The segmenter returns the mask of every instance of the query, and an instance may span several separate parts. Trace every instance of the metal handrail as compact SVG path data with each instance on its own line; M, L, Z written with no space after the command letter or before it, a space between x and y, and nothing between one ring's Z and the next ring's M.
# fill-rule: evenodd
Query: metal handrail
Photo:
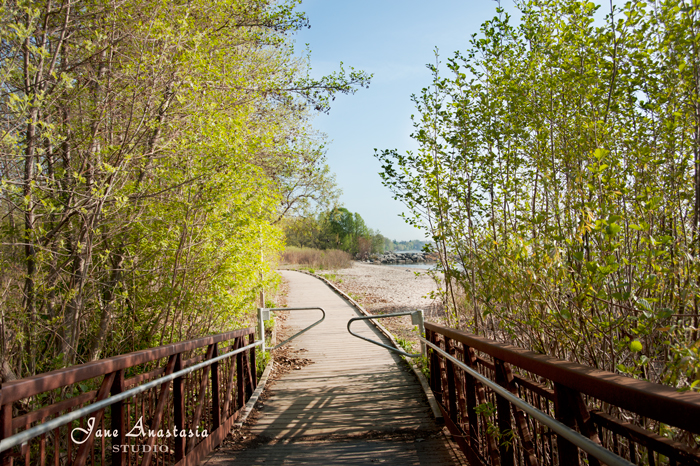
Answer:
M488 378L479 373L445 351L441 348L423 337L418 337L422 341L465 371L486 385L499 395L514 405L520 408L545 425L562 437L609 466L634 466L632 463L602 447L581 434L529 404Z
M4 451L27 442L32 439L96 411L100 410L167 382L183 376L194 371L208 366L214 363L255 347L262 345L262 341L257 341L238 349L193 365L181 370L139 386L111 396L110 397L53 419L1 440L0 443L0 452Z
M418 353L412 354L398 349L355 333L349 328L354 321L363 320L368 320L392 317L411 315L412 317L418 313L422 316L422 311L406 311L397 313L379 315L363 316L351 318L348 322L347 329L350 334L356 337L371 343L377 345L404 356L414 358L420 357L423 353Z
M295 307L291 308L258 308L259 323L261 339L264 343L265 338L264 333L264 325L263 321L269 320L269 311L288 311L309 310L320 309L322 313L321 319L308 326L282 342L268 349L276 349L287 343L321 323L326 318L326 311L321 307ZM263 343L263 352L266 348Z

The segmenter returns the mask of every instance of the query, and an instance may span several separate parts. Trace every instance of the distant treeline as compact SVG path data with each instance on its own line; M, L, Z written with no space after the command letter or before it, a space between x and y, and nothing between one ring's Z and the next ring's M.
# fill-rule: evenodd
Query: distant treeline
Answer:
M395 241L384 236L378 231L368 228L360 214L351 212L343 207L337 207L329 211L323 212L316 216L294 217L285 220L285 230L287 246L313 248L324 250L329 249L338 249L353 254L362 256L389 251L421 250L427 243L419 240L405 241Z

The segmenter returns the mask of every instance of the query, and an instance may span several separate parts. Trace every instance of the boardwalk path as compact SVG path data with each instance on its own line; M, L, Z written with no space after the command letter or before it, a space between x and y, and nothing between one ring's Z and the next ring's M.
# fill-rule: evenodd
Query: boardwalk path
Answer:
M301 357L312 359L315 363L287 373L271 387L271 393L251 431L266 442L242 452L221 451L208 459L206 466L237 464L360 464L441 465L456 464L453 454L433 420L428 404L417 380L399 357L382 348L353 337L346 330L347 320L358 315L357 311L318 279L297 272L283 271L283 276L289 283L288 305L292 307L319 306L326 310L327 316L324 322L290 343ZM300 329L319 319L320 311L291 311L287 322L290 327ZM352 329L371 338L385 341L374 327L364 322L355 322Z

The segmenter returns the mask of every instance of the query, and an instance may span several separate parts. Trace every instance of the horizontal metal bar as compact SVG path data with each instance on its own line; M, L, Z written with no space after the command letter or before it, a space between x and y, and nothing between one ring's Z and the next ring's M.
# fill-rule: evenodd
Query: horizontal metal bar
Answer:
M322 315L321 319L312 324L280 343L269 349L274 349L278 348L311 329L312 328L318 325L325 319L326 315L325 310L321 307L294 307L292 308L266 308L266 310L273 311L288 311L309 310L313 310L317 309L322 311Z
M602 447L581 434L572 429L524 401L496 383L468 366L425 338L418 337L429 346L468 373L486 385L499 395L507 400L514 405L520 408L561 436L583 450L609 466L634 466L632 463Z
M355 333L349 328L354 321L363 320L368 320L392 317L404 316L409 315L413 315L415 311L406 311L397 313L379 315L363 316L351 318L348 322L347 329L350 334L356 337L399 354L403 356L414 358L420 357L422 353L411 354L393 347L371 339Z
M700 424L695 420L700 419L700 394L692 391L679 392L676 388L620 375L570 361L560 359L503 343L499 343L482 336L473 335L463 331L427 322L426 329L450 338L474 349L560 384L602 401L645 417L686 430L700 436Z
M240 337L244 337L255 332L253 328L244 328L224 333L147 349L90 362L29 377L9 382L3 383L0 392L0 404L4 405L51 390L59 388L104 375L115 371L142 364L187 351Z
M109 397L103 400L94 403L33 427L24 431L1 440L0 443L0 452L4 451L27 442L32 439L87 415L133 396L202 368L206 367L216 362L261 345L263 341L256 341L256 342L230 352L202 362L160 378Z

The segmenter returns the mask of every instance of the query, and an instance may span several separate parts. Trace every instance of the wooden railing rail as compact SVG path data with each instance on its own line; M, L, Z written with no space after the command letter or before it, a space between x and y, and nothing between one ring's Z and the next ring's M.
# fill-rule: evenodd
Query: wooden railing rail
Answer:
M36 436L22 444L0 452L0 465L22 464L29 465L154 465L195 465L225 438L256 387L255 347L245 347L255 342L254 328L246 328L221 334L112 357L3 384L0 388L0 443L24 436ZM44 433L37 426L50 422L59 423L71 412L79 419ZM98 402L110 403L110 395L125 398L105 408L97 403L92 413L84 415L81 411L90 411L89 406ZM124 392L140 387L141 392L132 396ZM206 363L221 354L222 360ZM157 381L166 376L173 380ZM225 353L240 351L229 357ZM54 427L49 424L44 431Z
M454 357L532 405L606 448L635 464L656 466L660 464L679 465L700 465L700 394L692 392L679 392L670 387L630 378L504 344L461 331L426 322L426 338ZM510 403L436 351L429 351L430 386L442 410L447 425L471 463L475 465L557 465L600 464L597 459L585 453Z

